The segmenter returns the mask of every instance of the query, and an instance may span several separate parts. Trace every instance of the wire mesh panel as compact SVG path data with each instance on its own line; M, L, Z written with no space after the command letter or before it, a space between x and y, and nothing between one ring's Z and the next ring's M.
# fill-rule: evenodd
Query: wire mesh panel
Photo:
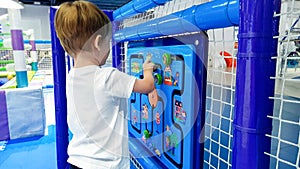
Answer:
M52 58L51 49L41 49L37 51L38 59L38 66L39 70L52 70Z
M0 50L0 71L6 71L6 65L14 62L13 59L13 51L11 50Z
M236 61L237 39L236 41L237 28L231 27L230 28L210 30L208 31L209 37L209 59L208 72L207 87L206 110L205 130L204 168L223 168L221 169L231 168L232 144L232 126L234 110L235 80Z
M274 99L274 107L273 116L269 116L273 121L273 127L272 134L268 135L272 140L270 153L266 153L271 157L270 168L299 169L300 167L300 135L299 137L300 128L300 52L300 1L289 0L287 1L282 1L281 9L281 13L275 14L280 17L279 36L273 37L278 39L278 56L273 59L277 59L277 72L276 77L272 77L276 82L275 96L270 99Z
M0 50L0 86L4 85L7 81L13 77L12 74L7 72L8 65L11 65L13 62L13 58L12 51L10 50ZM14 69L12 68L11 68L12 70Z
M41 70L52 70L52 62L51 49L39 49L37 52L38 57L38 61L39 67ZM13 64L14 62L13 51L11 50L0 50L0 71L14 71L14 67L8 67L12 70L7 70L7 65L9 64ZM24 55L26 59L27 64L32 60L28 59L30 58L30 51L26 50ZM30 70L29 67L28 69Z

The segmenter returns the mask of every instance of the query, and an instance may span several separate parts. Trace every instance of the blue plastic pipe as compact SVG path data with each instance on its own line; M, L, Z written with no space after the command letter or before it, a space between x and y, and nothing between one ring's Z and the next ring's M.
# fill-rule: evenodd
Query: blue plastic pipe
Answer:
M275 18L274 16L273 23L273 37L275 36L279 36L279 28L280 18L281 17L277 16ZM278 14L281 12L281 0L273 0L274 2L274 11L277 15ZM273 45L272 50L273 48L273 52L272 56L278 56L277 53L278 40L277 38L273 38Z
M123 56L122 58L122 53L124 53L124 51L122 47L122 43L115 41L113 37L112 42L112 66L119 69L121 72L122 70L122 60L124 60ZM113 30L117 30L119 24L117 22L113 22Z
M67 156L68 136L67 116L66 83L66 72L65 51L61 45L59 40L56 35L54 24L54 19L57 7L50 7L50 16L51 36L52 48L53 66L54 86L55 108L56 130L56 141L57 163L57 169L64 169L68 166L67 162L68 154Z
M34 40L35 44L51 44L51 41L49 40ZM30 42L29 40L24 40L23 42L27 44L31 43ZM0 44L2 42L3 44L3 41L4 40L0 39Z
M119 69L120 71L122 60L125 58L122 58L123 49L122 49L121 45L122 44L115 41L113 37L112 40L112 45L111 49L112 55L112 66ZM119 21L114 21L113 14L114 11L104 11L105 13L109 18L112 24L112 34L114 34L119 28Z
M220 0L216 1L213 1L198 5L193 6L189 8L172 14L143 23L135 26L126 28L118 31L114 34L115 41L129 41L156 37L174 34L178 34L188 32L192 32L211 29L228 27L238 25L239 21L239 5L238 0Z
M112 37L112 46L111 50L112 54L112 66L119 69L120 71L122 60L124 59L121 54L123 53L121 45L121 43L117 43ZM111 22L112 26L112 34L113 34L117 31L119 27L119 23L118 21L114 21L113 14L114 11L110 10L103 10L103 11L109 18Z
M122 54L126 53L125 52L123 47L122 46L123 43L118 41L113 38L112 39L112 66L124 72L125 70L124 68L125 66L123 61L125 60L124 56ZM113 24L113 35L119 28L119 21L114 21Z
M113 11L111 10L102 10L108 17L112 23L113 20Z
M171 0L133 0L128 3L117 9L113 12L113 16L114 20L121 20L132 16L137 14L142 13L149 9L150 9L159 5L162 5Z
M49 40L34 40L35 44L51 44L51 41ZM24 40L24 43L29 43L29 40Z
M271 139L265 135L270 134L272 129L272 120L266 116L272 115L273 109L273 101L269 97L274 96L274 92L275 82L269 78L275 76L276 68L276 60L272 59L271 58L274 53L273 46L273 13L274 7L273 0L240 0L240 13L238 51L237 62L238 64L236 78L235 111L234 117L232 167L234 169L269 169L270 157L263 152L270 152L270 147Z

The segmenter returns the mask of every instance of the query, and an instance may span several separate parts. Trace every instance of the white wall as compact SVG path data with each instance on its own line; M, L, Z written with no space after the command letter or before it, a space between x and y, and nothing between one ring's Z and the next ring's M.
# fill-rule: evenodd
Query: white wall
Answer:
M40 39L45 40L49 40L51 39L50 34L50 26L49 11L50 7L48 6L27 5L26 5L25 4L24 9L21 10L21 16L22 22L21 20L22 29L24 30L33 29L34 31L35 39L39 40Z
M27 5L24 5L24 9L20 9L21 15L21 23L20 25L22 30L25 31L29 29L33 29L34 33L35 39L40 40L51 40L50 31L49 11L50 7L48 6ZM0 24L2 24L3 30L3 32L8 33L10 32L10 27L5 24L10 22L8 21L1 20ZM1 9L0 11L0 15L6 14L8 13L7 9ZM26 37L23 38L26 39Z

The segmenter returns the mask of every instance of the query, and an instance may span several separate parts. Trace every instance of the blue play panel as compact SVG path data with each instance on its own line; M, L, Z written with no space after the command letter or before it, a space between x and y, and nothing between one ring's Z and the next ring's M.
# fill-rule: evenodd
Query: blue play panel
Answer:
M170 42L162 42L163 45L147 46L148 47L133 44L129 44L127 56L129 68L128 73L139 78L143 78L143 70L142 66L147 57L151 57L151 61L156 64L156 70L152 73L155 80L155 88L150 94L143 94L133 93L129 101L128 111L129 121L129 132L131 137L129 146L132 154L138 161L143 166L147 168L197 168L201 160L202 156L200 155L202 144L199 143L199 130L201 130L201 118L205 102L205 98L203 93L206 89L202 87L206 79L206 73L203 68L205 67L200 58L205 56L200 56L194 44L184 43L176 43L170 39ZM200 39L200 45L196 47L204 51L206 47L205 35L195 36Z

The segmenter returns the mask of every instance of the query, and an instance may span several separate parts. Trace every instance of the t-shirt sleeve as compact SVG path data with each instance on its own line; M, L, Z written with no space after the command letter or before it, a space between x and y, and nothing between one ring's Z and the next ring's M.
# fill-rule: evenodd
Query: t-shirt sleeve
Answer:
M112 95L116 97L125 98L129 98L133 90L134 85L136 78L133 76L131 76L114 68L110 70L107 77L106 84L107 88Z

